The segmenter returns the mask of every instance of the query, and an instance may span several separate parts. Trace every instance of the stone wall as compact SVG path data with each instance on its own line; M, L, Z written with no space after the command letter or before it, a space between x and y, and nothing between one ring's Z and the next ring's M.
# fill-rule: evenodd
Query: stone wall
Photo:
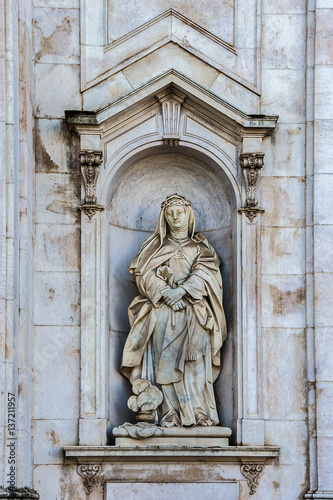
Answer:
M79 445L79 420L82 415L82 375L81 246L83 186L79 163L79 149L104 149L104 163L96 192L106 207L108 239L105 248L107 274L107 300L111 300L115 282L128 280L120 296L128 301L131 295L126 269L140 242L153 228L155 206L145 204L149 188L164 195L154 182L165 176L166 185L191 184L187 192L203 195L200 207L212 199L229 207L223 224L210 226L198 211L199 230L219 230L212 238L223 260L229 330L224 369L217 389L222 395L221 423L232 426L235 444L280 446L279 463L268 462L255 494L257 499L333 498L331 466L333 451L332 420L332 265L331 248L333 220L330 205L332 186L332 143L333 8L330 0L305 0L142 2L71 0L3 0L0 9L0 377L5 383L0 398L1 485L9 486L11 440L15 439L15 486L38 490L41 500L70 500L85 498L86 492L74 460L64 459L63 447ZM107 419L111 427L130 417L120 396L129 390L117 369L126 326L126 306L118 297L106 311L109 357L107 393ZM254 152L261 139L265 161L258 190L259 204L266 211L251 224L236 209L244 205L246 196L239 159L243 146ZM171 84L184 94L179 150L164 148L162 137L163 126L158 94ZM204 480L213 483L211 494L223 479L231 480L229 494L244 500L250 495L245 479L235 464L206 465ZM207 156L219 147L228 158L239 191L234 200L228 200L228 185L221 182ZM257 307L255 349L246 351L246 326L239 336L238 319L251 303ZM171 483L175 476L184 480L180 464L143 466L142 481L148 481L153 470L157 481ZM69 127L64 111L97 112L90 137L83 138L78 124ZM258 138L258 127L243 140L240 130L247 119L262 121L265 116L279 116L275 130ZM135 484L135 464L128 467L107 463L103 478L125 481L127 473ZM246 277L242 267L246 254L259 257L254 263L255 283L249 284L254 275ZM15 435L10 435L8 393L15 398ZM191 139L207 152L206 165L198 153L187 154ZM140 158L129 160L129 146L140 136ZM199 470L186 464L188 479L195 484ZM103 499L101 485L92 491L90 499ZM135 220L135 209L144 209L146 219ZM114 184L107 179L120 166ZM241 226L249 239L238 239ZM169 172L166 158L176 160ZM245 290L256 292L245 300ZM223 184L218 198L218 182ZM125 241L126 251L119 253ZM253 253L256 244L261 252Z
M35 307L35 356L34 441L34 486L42 498L72 498L74 488L66 478L68 472L63 470L63 455L62 448L66 443L77 444L79 409L80 359L80 213L77 207L80 203L80 174L78 166L78 142L71 136L64 120L65 109L81 109L80 80L79 1L52 2L40 0L34 3L34 19L33 24L35 44L35 110L36 132L35 136L36 202ZM47 476L51 482L44 481Z

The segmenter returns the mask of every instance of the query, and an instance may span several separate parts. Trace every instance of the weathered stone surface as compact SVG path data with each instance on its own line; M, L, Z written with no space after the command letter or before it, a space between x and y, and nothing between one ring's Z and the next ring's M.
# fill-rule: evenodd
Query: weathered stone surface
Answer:
M234 0L212 0L201 4L199 9L195 0L153 0L150 4L148 9L143 6L139 8L134 4L129 3L124 5L120 0L114 0L112 3L108 1L108 27L109 43L123 36L171 8L176 10L212 33L218 36L229 43L233 44L234 4Z
M36 176L36 223L49 223L67 224L78 223L80 219L80 212L77 207L80 203L81 188L80 183L80 174L70 174L72 175L38 173Z
M212 496L229 498L227 500L236 500L240 497L238 493L239 488L237 483L188 483L144 483L140 484L136 483L108 483L106 485L106 500L121 500L125 495L128 500L135 500L139 497L143 497L148 500L153 500L157 497L162 500L168 500L171 496L175 495L178 500L186 500L189 496L198 497L204 500L210 500Z
M79 144L75 137L69 133L67 124L63 120L51 119L38 119L36 122L35 136L36 146L35 152L36 172L55 173L59 172L74 173L78 173L79 169Z
M281 466L286 465L300 465L300 463L305 463L307 451L307 422L300 420L272 420L268 421L265 421L265 443L273 445L278 439L280 447L280 452L279 463Z
M38 104L36 108L36 116L44 118L64 118L64 111L67 109L81 109L81 100L79 78L79 65L73 64L52 64L46 63L44 64L36 64L36 90L38 97ZM64 92L56 93L59 87L67 90ZM56 99L53 97L57 95Z
M203 62L198 62L195 57L175 44L170 43L123 70L123 72L134 89L150 80L154 76L172 68L177 70L195 81L197 81L206 88L210 88L219 74L217 70L211 66ZM156 69L155 74L147 73L147 64L151 67Z
M86 492L81 478L77 473L77 465L71 464L65 467L58 465L37 465L35 469L35 487L37 488L41 498L48 498L51 500L80 500L86 496ZM92 493L89 498L92 500L98 500L100 495L100 491L98 487L98 494ZM46 483L45 477L50 478Z
M321 437L317 438L318 454L318 486L320 489L333 491L333 477L331 473L332 462L333 448L333 438Z
M333 76L333 64L330 65L318 65L316 68L315 75L316 97L315 96L316 115L316 119L333 119L333 98L332 93L329 91Z
M264 14L305 14L306 10L305 0L266 0L262 6Z
M35 274L35 290L37 291L35 299L35 321L36 325L47 325L74 326L80 324L80 305L79 301L80 297L80 275L77 273L39 272Z
M315 224L333 224L333 213L331 209L331 195L333 187L333 175L329 174L317 174L316 177L316 181L314 187L314 220Z
M79 226L63 224L36 224L36 271L80 272L80 231Z
M113 427L129 416L121 407L128 396L126 382L119 373L120 357L128 327L126 309L135 291L126 270L137 248L155 226L155 201L173 191L199 198L198 226L221 256L229 337L222 359L222 373L215 389L220 416L233 426L237 419L245 441L262 442L265 427L267 443L282 445L279 465L267 465L255 495L258 500L303 498L310 487L333 491L332 474L332 292L332 217L333 103L331 90L333 71L332 0L272 0L204 1L199 4L196 0L136 2L73 0L6 0L0 8L0 354L0 380L6 380L0 406L5 406L5 392L17 392L17 484L37 488L42 500L79 500L87 495L74 464L64 464L61 447L79 442L78 424L80 383L87 389L82 411L94 411L92 441L105 442L106 415ZM238 465L180 464L113 464L103 463L106 479L134 483L154 480L177 496L177 479L185 477L191 484L186 491L204 497L208 483L218 498L223 481L239 489L239 499L246 500L250 492ZM96 192L107 209L90 223L77 209L83 198L78 160L79 138L70 133L64 120L65 109L92 111L116 102L101 137L98 127L81 144L82 149L103 149L105 157ZM171 69L170 78L185 95L180 121L181 165L173 163L175 149L162 145L162 121L157 94L161 90L154 78ZM266 155L257 199L266 212L251 223L236 212L246 197L239 160L243 146L253 144ZM275 131L261 143L259 130L243 139L239 123L247 119L243 113L252 114L258 124L264 114L280 115ZM82 268L87 301L85 353L80 353L80 272ZM172 6L189 20L169 13L140 30L141 25ZM131 165L130 151L135 148L139 167L126 171L120 188L117 175ZM7 434L6 411L0 414L0 444L3 450ZM6 457L0 459L0 484L6 483ZM90 500L101 500L104 494L100 485L90 494ZM137 108L132 107L140 87L144 99ZM131 104L123 114L118 113L127 95ZM84 228L82 238L83 264L79 255L80 228ZM221 100L225 100L223 121L218 114ZM238 115L238 125L225 116ZM152 162L158 144L159 158ZM107 45L124 34L122 41ZM98 241L106 226L105 240ZM104 342L103 327L110 338ZM86 365L80 368L80 354Z
M301 16L281 15L273 14L275 15L265 15L263 18L263 35L262 68L267 69L299 69L304 68L305 62L305 46L303 43L305 28L305 15ZM300 51L295 52L295 46L304 48Z
M304 194L305 184L303 178L269 177L263 177L261 180L261 206L265 209L265 213L262 218L262 223L264 227L269 226L300 227L304 226L305 217Z
M79 0L34 0L34 6L37 7L45 7L64 8L79 8L80 2Z
M277 177L281 176L300 177L304 175L305 171L305 130L304 125L300 124L295 125L291 124L279 124L278 122L276 133L273 138L266 138L263 143L263 151L265 154L265 165L262 171L262 177L269 176Z
M259 105L260 105L258 97L255 94L244 87L239 86L233 79L229 78L225 74L220 74L213 83L211 87L211 91L218 95L223 95L226 100L230 103L236 106L238 105L240 96L241 96L242 108L243 112L253 113L257 110L259 113ZM250 71L253 72L253 65L252 58L253 57L249 56L250 60L248 63L251 67ZM246 66L241 73L249 74L249 70Z
M158 218L157 214L162 200L167 196L177 192L193 202L197 231L213 230L229 226L231 214L230 203L226 189L218 176L201 161L184 155L180 155L171 153L167 155L153 155L137 162L126 171L114 188L113 197L111 203L111 223L116 226L142 231L155 231ZM126 202L131 197L131 206Z
M304 88L304 69L262 69L262 112L266 114L274 114L278 102L279 112L279 123L302 123L304 120L304 110L305 108L304 93L300 92L300 88Z
M316 53L317 57L316 60L317 64L333 65L333 35L332 30L333 16L333 12L332 5L330 5L330 8L324 9L318 9L316 15Z
M129 93L134 89L122 71L100 83L100 85L89 88L83 95L84 108L87 109L96 110L101 108Z
M63 447L70 444L74 445L77 441L78 423L78 419L61 419L43 420L35 419L34 444L34 462L36 465L43 464L63 464Z
M316 387L318 419L317 423L318 431L318 438L333 438L333 416L331 411L333 403L333 382L318 382Z
M270 276L265 274L262 278L262 326L267 327L300 328L304 328L305 324L304 311L305 292L304 287L304 278L300 275L276 275Z
M79 48L79 9L49 8L35 8L34 13L34 23L36 62L45 63L62 64L78 64L80 55Z
M79 396L80 374L80 331L78 327L49 327L36 327L35 352L35 401L34 414L36 419L74 419L79 417ZM61 359L62 370L59 370L59 359Z
M332 294L328 293L333 285L333 273L317 273L315 283L315 296L316 318L316 322L317 326L323 327L332 326L333 322L331 311L333 306L333 298Z
M315 134L316 147L315 158L315 162L314 169L315 173L330 173L333 160L333 120L316 120L314 132Z
M318 381L327 381L331 380L331 375L333 368L333 357L326 354L333 349L333 328L322 328L317 328L315 333L316 339L316 346L317 344L316 353L317 364L316 369L316 377Z
M333 225L316 225L314 228L315 250L315 262L314 271L319 273L324 272L333 272L333 263L332 248L331 243L333 240Z
M263 386L264 418L268 420L274 419L288 420L303 419L306 406L306 370L305 347L305 337L304 330L294 330L286 328L281 329L277 328L267 329L263 329L263 361L264 365L263 382ZM279 384L275 383L278 379Z
M262 231L262 243L263 247L262 256L262 274L303 274L305 270L305 230L301 228L268 228L264 227Z
M302 496L308 491L307 482L307 471L305 465L266 465L263 476L260 478L260 482L255 495L258 500L267 500L268 498L277 499L297 498L298 496ZM248 492L247 488L244 488L244 500ZM239 498L243 500L243 496Z

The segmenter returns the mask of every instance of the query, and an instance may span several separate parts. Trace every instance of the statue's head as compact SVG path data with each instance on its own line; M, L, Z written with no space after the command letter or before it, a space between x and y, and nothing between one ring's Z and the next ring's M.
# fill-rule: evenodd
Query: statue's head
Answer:
M194 216L190 201L187 200L183 197L177 194L174 194L167 197L165 201L162 202L161 207L161 211L158 225L156 231L160 236L161 244L166 234L168 225L172 231L173 230L185 229L187 227L190 238L193 237L195 224Z
M164 209L164 215L167 223L171 230L176 230L188 228L189 222L189 207L191 206L190 202L183 197L177 194L172 195L167 197L165 201L161 203L162 212Z
M150 243L158 236L160 243L161 247L168 232L168 228L174 231L187 228L188 234L190 238L193 238L195 227L195 220L193 211L191 207L191 203L183 197L177 194L174 194L167 197L165 201L162 202L161 206L161 210L157 226L155 232L142 244L141 251L148 247Z

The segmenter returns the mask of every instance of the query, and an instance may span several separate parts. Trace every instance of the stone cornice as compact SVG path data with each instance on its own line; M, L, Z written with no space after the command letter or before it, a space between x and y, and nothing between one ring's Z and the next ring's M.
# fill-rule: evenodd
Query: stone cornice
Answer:
M76 459L78 463L101 462L139 462L143 461L148 462L165 461L171 460L174 462L190 462L194 460L203 460L209 462L232 463L258 463L265 464L266 461L271 459L276 460L279 456L279 452L280 448L276 446L238 446L216 447L182 447L168 446L153 447L145 446L139 447L93 446L66 446L64 450L66 458L72 458Z
M232 127L237 129L240 136L253 134L257 136L272 135L279 116L248 114L218 96L175 70L170 70L147 82L142 86L101 109L96 111L65 111L66 120L70 127L75 129L77 133L98 133L102 135L104 130L108 128L108 122L122 115L135 114L139 108L152 106L152 99L156 104L158 100L157 95L167 87L174 88L187 96L183 105L188 103L193 107L199 106L206 114L207 118L214 117L215 121L223 123L229 122Z

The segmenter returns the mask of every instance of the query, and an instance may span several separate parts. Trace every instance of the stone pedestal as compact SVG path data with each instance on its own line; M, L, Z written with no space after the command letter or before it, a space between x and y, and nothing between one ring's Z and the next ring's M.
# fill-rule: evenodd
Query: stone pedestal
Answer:
M115 444L120 447L137 446L135 447L146 446L178 446L182 447L205 446L219 446L223 447L228 446L231 433L230 429L226 427L219 427L215 426L211 427L173 427L169 428L157 426L155 433L151 437L139 439L130 437L125 427L121 426L114 429L113 433L116 438Z

